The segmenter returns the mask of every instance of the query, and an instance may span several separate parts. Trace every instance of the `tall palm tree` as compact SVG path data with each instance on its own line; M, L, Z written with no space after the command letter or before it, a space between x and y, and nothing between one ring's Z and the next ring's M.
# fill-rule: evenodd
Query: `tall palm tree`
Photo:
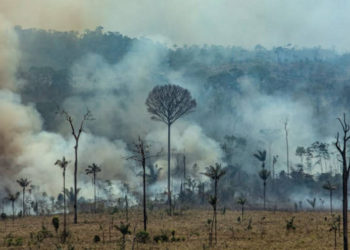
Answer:
M217 243L217 203L218 199L217 198L217 194L218 182L221 177L226 174L226 169L224 168L222 168L221 164L217 163L216 162L215 166L210 166L206 168L206 172L204 173L203 174L208 177L214 181L214 196L211 197L209 201L213 208L213 219L212 226L214 223L215 235L215 243Z
M58 165L63 171L63 193L65 189L65 177L66 167L67 167L69 163L70 162L66 160L64 156L63 155L62 160L57 160L55 163L55 165ZM63 195L64 205L64 218L63 235L63 242L65 242L67 234L66 227L66 200L65 195Z
M261 163L262 161L262 166L263 170L265 168L266 154L266 150L260 151L258 149L258 152L254 154L254 158L255 156Z
M241 209L242 219L243 221L244 211L244 206L247 200L242 196L238 198L237 203L237 204L241 205Z
M75 189L74 191L73 187L70 187L68 190L67 187L64 191L64 197L65 195L68 200L68 204L72 206L73 205L74 207L75 197ZM78 194L80 192L80 188L78 188L77 191Z
M264 206L264 210L266 207L266 182L270 175L270 171L266 170L267 169L263 169L259 172L259 176L263 181L263 194Z
M270 171L266 170L265 168L266 154L266 150L261 151L257 150L259 151L253 155L260 161L262 165L261 164L262 169L263 170L259 171L259 176L263 181L263 194L264 206L264 210L266 207L266 182L270 175Z
M26 178L19 178L21 179L17 180L17 183L21 186L22 190L22 213L24 217L26 213L25 208L25 190L27 186L32 182L30 181Z
M5 199L11 202L12 208L12 220L14 221L15 212L14 211L14 204L15 202L18 198L20 194L20 192L16 192L15 194L10 192L9 190L5 190L7 191L7 197L5 197Z
M337 186L333 184L329 181L327 181L323 186L323 188L329 191L330 193L330 211L332 215L332 197L333 191L337 189Z
M101 172L101 168L94 163L91 166L90 164L86 170L85 168L85 171L87 175L92 175L93 180L94 192L94 211L96 214L96 176L98 172Z

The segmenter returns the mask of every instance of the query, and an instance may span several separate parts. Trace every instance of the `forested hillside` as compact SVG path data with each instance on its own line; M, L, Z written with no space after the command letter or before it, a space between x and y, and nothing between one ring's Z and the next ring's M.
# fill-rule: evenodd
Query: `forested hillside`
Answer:
M278 188L267 187L273 195L287 201L291 198L296 202L307 197L328 195L320 187L330 178L339 183L339 165L335 159L333 143L337 125L336 118L349 108L350 100L350 54L319 48L299 48L290 44L269 49L256 45L254 50L233 46L203 45L164 45L145 38L131 38L116 32L104 31L102 27L80 33L17 28L21 56L17 75L20 80L19 88L24 102L34 104L40 113L46 130L68 134L61 122L56 119L55 110L57 106L62 106L77 115L82 108L89 108L95 115L98 121L90 125L89 132L113 140L122 140L128 144L140 133L149 134L153 141L159 134L152 133L151 124L144 105L146 95L154 85L170 83L178 84L189 89L197 100L198 109L179 126L181 136L192 136L194 132L190 130L183 134L190 124L198 135L191 143L207 145L215 149L211 150L229 166L229 173L224 178L223 193L228 198L240 193L249 193L260 198L259 164L253 156L254 151L264 149L268 151L268 169L272 168L272 155L279 155L274 183ZM284 126L287 120L289 130L292 172L290 179L285 176L286 166ZM191 177L200 186L201 179L194 153L189 168L193 168ZM316 141L325 142L327 153L322 159L318 153L320 148ZM296 153L297 146L305 148L304 160L300 160ZM188 151L185 145L177 145L174 150L179 154Z

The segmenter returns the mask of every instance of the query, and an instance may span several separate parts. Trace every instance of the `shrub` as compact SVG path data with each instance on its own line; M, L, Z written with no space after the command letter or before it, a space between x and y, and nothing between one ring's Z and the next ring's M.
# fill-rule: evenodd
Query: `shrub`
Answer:
M168 242L169 240L169 236L164 232L163 232L159 235L155 235L153 238L153 239L156 243L163 242Z
M248 225L246 229L247 230L252 230L252 218L250 218L248 224Z
M53 225L56 232L57 233L58 232L59 224L59 218L57 217L53 217L52 220L52 225Z
M101 240L99 236L100 235L95 235L93 239L93 242L96 243L100 242Z
M171 233L172 236L171 239L172 242L176 242L181 240L181 238L176 238L175 235L175 230L172 230Z
M290 220L286 220L286 227L287 231L294 230L297 228L294 226L294 217L295 219L294 215Z
M11 233L7 235L6 235L4 239L4 243L7 247L14 246L22 246L23 244L23 238L21 237L16 237Z
M150 240L150 237L148 232L146 231L139 231L136 235L136 241L140 243L145 243Z
M6 213L1 213L1 215L0 216L2 220L6 220L7 218L7 217Z

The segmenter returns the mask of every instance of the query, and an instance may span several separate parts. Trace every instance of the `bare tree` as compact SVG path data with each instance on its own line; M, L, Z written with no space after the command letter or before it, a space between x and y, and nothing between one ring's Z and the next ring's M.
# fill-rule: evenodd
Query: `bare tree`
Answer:
M63 155L62 160L57 160L55 163L55 165L57 165L62 168L63 172L63 192L64 210L64 218L63 235L63 242L67 241L66 240L67 233L66 226L66 196L64 195L65 189L65 177L66 167L67 167L69 163L70 162L66 160L64 156Z
M146 195L146 160L151 159L149 158L157 156L155 155L151 155L149 151L150 151L150 146L146 144L145 144L144 140L139 137L138 136L138 141L134 144L132 149L131 150L132 154L128 159L134 160L142 165L142 171L143 191L143 213L144 231L147 231L147 220L148 220L147 216Z
M77 224L77 198L78 194L77 181L78 161L78 148L80 136L84 129L85 122L93 120L93 118L92 114L89 109L84 115L81 121L78 129L75 127L72 116L67 112L64 110L62 110L58 112L64 116L66 120L69 124L75 141L74 150L75 154L74 171L74 191L75 195L74 204L74 224Z
M96 214L96 176L98 172L101 172L101 168L94 163L91 166L90 164L86 170L85 168L85 171L87 175L92 175L93 180L94 192L94 211Z
M209 202L213 207L213 215L212 226L214 223L215 235L215 243L217 243L217 207L218 195L217 197L218 182L221 177L226 174L226 169L222 168L221 164L217 163L216 162L215 166L210 166L206 168L206 172L204 173L202 173L214 181L214 196L211 196Z
M347 160L347 143L350 138L348 134L350 127L346 120L346 117L344 112L343 117L343 119L339 118L338 119L343 131L342 139L342 143L341 145L339 132L337 133L335 145L338 151L341 156L341 160L343 168L342 169L342 178L343 198L343 244L344 250L348 250L348 227L347 223L348 199L348 184L350 163L348 167Z
M172 212L171 190L170 183L170 159L171 151L170 147L171 143L170 138L171 125L177 120L181 117L188 113L193 111L196 106L196 101L192 97L189 91L179 86L175 85L167 84L169 85L158 86L154 87L151 92L150 92L146 101L147 111L152 115L151 119L165 123L168 127L168 195L169 213L171 216Z
M17 180L17 183L21 186L22 190L22 214L24 217L26 213L25 208L26 210L25 203L25 191L26 187L30 184L31 180L30 182L27 178L19 178L21 179Z

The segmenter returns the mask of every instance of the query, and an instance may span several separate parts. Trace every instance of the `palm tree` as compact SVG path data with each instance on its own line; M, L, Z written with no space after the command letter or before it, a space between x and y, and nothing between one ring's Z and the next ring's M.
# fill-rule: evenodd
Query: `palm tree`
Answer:
M64 156L63 155L62 160L57 160L55 163L55 165L57 165L62 168L63 172L63 193L65 189L65 177L66 167L67 167L69 163L70 162L66 160ZM65 195L63 195L64 205L64 218L63 235L63 242L65 242L67 234L66 227L66 200Z
M324 184L323 187L325 189L329 191L330 193L330 209L332 215L332 198L333 190L336 190L337 188L338 187L330 182L330 181L326 181L328 182Z
M18 198L20 194L20 192L16 192L15 194L12 193L8 190L6 190L7 194L7 198L6 196L5 199L11 202L12 208L12 220L14 221L15 212L14 211L14 204L15 202Z
M241 205L242 220L243 220L244 212L244 206L247 200L242 196L238 198L237 203L237 204Z
M266 154L266 150L261 151L257 150L259 151L253 155L258 159L258 160L262 162L262 166L263 170L265 168Z
M25 191L26 187L30 184L31 180L30 182L27 178L22 178L18 180L17 179L17 183L21 186L22 190L22 213L24 217L26 213L25 208Z
M263 170L259 171L259 176L263 181L263 194L264 206L264 210L266 207L266 182L270 175L270 171L266 170L265 168L266 154L266 150L262 150L264 151L259 151L255 154L254 155L262 164L262 169Z
M73 187L69 187L71 188L69 189L66 188L64 191L64 197L65 195L68 200L68 204L71 206L72 204L74 207L75 199L75 189L74 191ZM80 192L80 188L78 188L77 191L78 194Z
M96 214L96 176L98 172L101 172L101 168L94 163L91 165L89 165L87 169L85 169L86 174L89 175L91 174L93 178L94 192L94 211Z
M115 225L115 227L122 235L121 249L125 250L126 236L127 234L131 234L131 232L129 228L130 226L130 224L124 224L122 221L119 226L117 225Z
M204 173L202 173L214 181L214 196L211 197L209 201L213 208L213 219L212 226L214 222L215 230L215 243L217 243L217 203L218 199L217 198L217 194L218 182L221 177L226 174L226 169L224 168L222 168L221 164L217 163L216 162L215 166L210 166L206 168L206 172Z
M270 171L266 170L267 169L263 169L259 172L259 176L263 181L263 194L264 206L264 210L266 207L266 182L270 175Z

